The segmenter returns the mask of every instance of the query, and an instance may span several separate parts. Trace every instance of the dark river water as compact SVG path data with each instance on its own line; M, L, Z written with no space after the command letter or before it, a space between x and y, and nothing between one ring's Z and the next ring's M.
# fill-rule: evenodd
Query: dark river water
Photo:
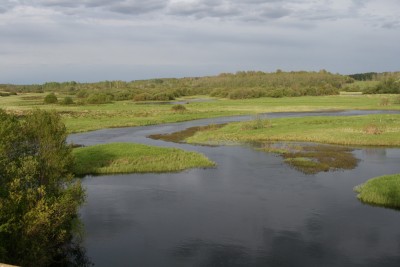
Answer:
M86 145L113 142L136 142L154 145L178 147L203 153L219 165L214 169L194 169L178 173L111 175L84 178L83 183L87 191L87 202L80 210L86 233L84 241L88 256L96 266L386 266L400 266L400 211L364 205L357 200L353 187L375 176L400 172L400 149L380 148L356 148L353 153L360 161L356 169L306 175L287 166L280 156L255 150L247 146L232 146L210 147L171 143L146 138L148 134L167 133L195 126L248 119L252 117L243 116L228 118L211 119L157 126L109 129L69 136L69 141ZM268 118L283 117L325 115L361 115L366 112L354 111L345 111L337 113L288 113L268 114Z

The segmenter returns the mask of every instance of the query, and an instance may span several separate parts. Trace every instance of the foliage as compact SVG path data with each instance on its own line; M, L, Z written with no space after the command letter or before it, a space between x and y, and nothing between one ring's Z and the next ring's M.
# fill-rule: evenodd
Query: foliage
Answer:
M104 93L98 93L94 94L91 94L87 99L87 103L92 104L103 104L110 103L113 99L113 95Z
M72 98L68 96L66 97L65 97L61 103L61 104L66 105L70 105L74 104L74 102Z
M354 189L358 194L357 196L362 202L370 204L375 205L393 208L400 209L400 174L395 174L393 175L387 175L371 179L366 182L365 183L355 187Z
M52 263L54 259L67 252L63 249L70 243L77 220L77 212L84 199L84 193L80 183L72 181L71 171L73 160L70 147L66 143L67 132L57 113L37 110L26 116L24 121L18 120L15 116L7 114L0 110L0 261L26 266L46 266Z
M54 93L49 93L51 94L46 95L44 99L44 103L47 104L53 104L58 102L58 100Z
M195 152L187 152L180 149L170 148L163 148L159 147L128 143L113 143L111 144L97 145L86 147L76 148L73 152L76 158L75 172L77 175L92 174L121 173L167 172L178 171L190 168L201 167L208 167L216 165L203 155Z
M352 78L355 80L362 81L372 80L379 74L375 72L369 72L367 73L362 73L352 74L348 76Z
M151 100L160 101L165 101L172 100L178 97L198 95L211 95L233 99L238 99L257 98L265 96L277 97L290 96L317 95L327 95L338 94L339 90L345 85L353 82L353 79L347 76L332 74L326 71L312 72L298 71L300 72L287 72L281 71L273 73L267 73L259 71L242 71L234 74L230 73L223 73L217 76L199 77L193 77L177 79L173 78L142 80L128 82L122 81L106 81L91 83L63 82L64 83L50 82L40 85L0 85L0 90L7 92L56 92L60 94L74 95L78 98L93 98L87 103L99 104L92 95L105 94L112 98L105 101L107 102L113 100L124 100L133 99L136 101L147 101Z

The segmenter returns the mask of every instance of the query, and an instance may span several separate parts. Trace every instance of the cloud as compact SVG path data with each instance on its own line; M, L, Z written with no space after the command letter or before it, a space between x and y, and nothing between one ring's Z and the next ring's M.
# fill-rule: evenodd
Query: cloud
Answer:
M120 13L128 15L133 15L142 14L154 11L161 10L166 7L167 3L165 0L128 0L130 1L125 1L111 4L107 7L106 8L113 12Z
M126 72L116 72L134 63L134 72L141 77L162 76L198 75L249 69L271 71L280 68L286 70L314 70L325 69L335 72L354 72L388 70L398 68L399 55L397 45L400 41L400 36L396 33L400 27L400 5L398 0L254 0L243 1L234 0L84 0L79 1L55 0L2 0L0 11L0 50L2 54L0 64L0 81L21 75L12 74L11 70L34 73L47 78L50 74L39 74L45 70L61 80L64 73L57 74L65 68L65 77L72 77L78 73L71 71L71 66L84 66L81 70L99 69L91 74L92 80L101 79L108 69L108 80L114 76L122 80L121 73L131 80ZM42 64L47 67L32 70L36 64Z

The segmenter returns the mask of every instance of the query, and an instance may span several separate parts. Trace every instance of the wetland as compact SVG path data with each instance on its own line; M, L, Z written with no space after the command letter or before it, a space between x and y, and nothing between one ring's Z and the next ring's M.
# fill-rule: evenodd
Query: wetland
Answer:
M182 142L182 138L176 143L147 138L152 135L165 135L185 130L189 128L252 120L253 116L239 116L142 127L106 129L86 133L70 135L69 140L77 144L93 145L117 142L127 142L164 147L172 147L202 153L217 164L217 168L199 168L177 173L159 173L88 176L82 180L87 192L87 202L80 211L85 227L86 234L84 243L89 257L98 266L330 266L399 266L398 245L400 215L397 210L380 208L364 204L358 200L353 188L373 177L391 173L399 173L400 149L385 147L343 147L330 146L329 151L343 152L352 159L349 167L333 167L319 172L305 173L288 164L282 151L263 151L261 145L233 142L228 145L202 146ZM349 115L365 115L365 111L344 111L332 113L282 113L266 114L267 118L310 117ZM308 158L304 153L326 152L326 146L315 145L299 146L292 143L286 151L302 153L293 158Z

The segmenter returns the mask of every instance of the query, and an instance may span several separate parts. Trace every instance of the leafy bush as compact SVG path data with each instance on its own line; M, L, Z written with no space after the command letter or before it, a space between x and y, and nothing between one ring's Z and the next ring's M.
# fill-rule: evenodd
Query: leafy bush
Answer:
M46 95L44 99L44 103L47 104L53 104L58 102L58 100L54 93L49 93L51 94Z
M113 96L109 94L101 93L97 93L89 96L87 100L87 103L92 104L104 104L109 103L113 100Z
M74 102L72 98L70 97L65 97L61 103L61 104L66 105L70 105L74 104Z

